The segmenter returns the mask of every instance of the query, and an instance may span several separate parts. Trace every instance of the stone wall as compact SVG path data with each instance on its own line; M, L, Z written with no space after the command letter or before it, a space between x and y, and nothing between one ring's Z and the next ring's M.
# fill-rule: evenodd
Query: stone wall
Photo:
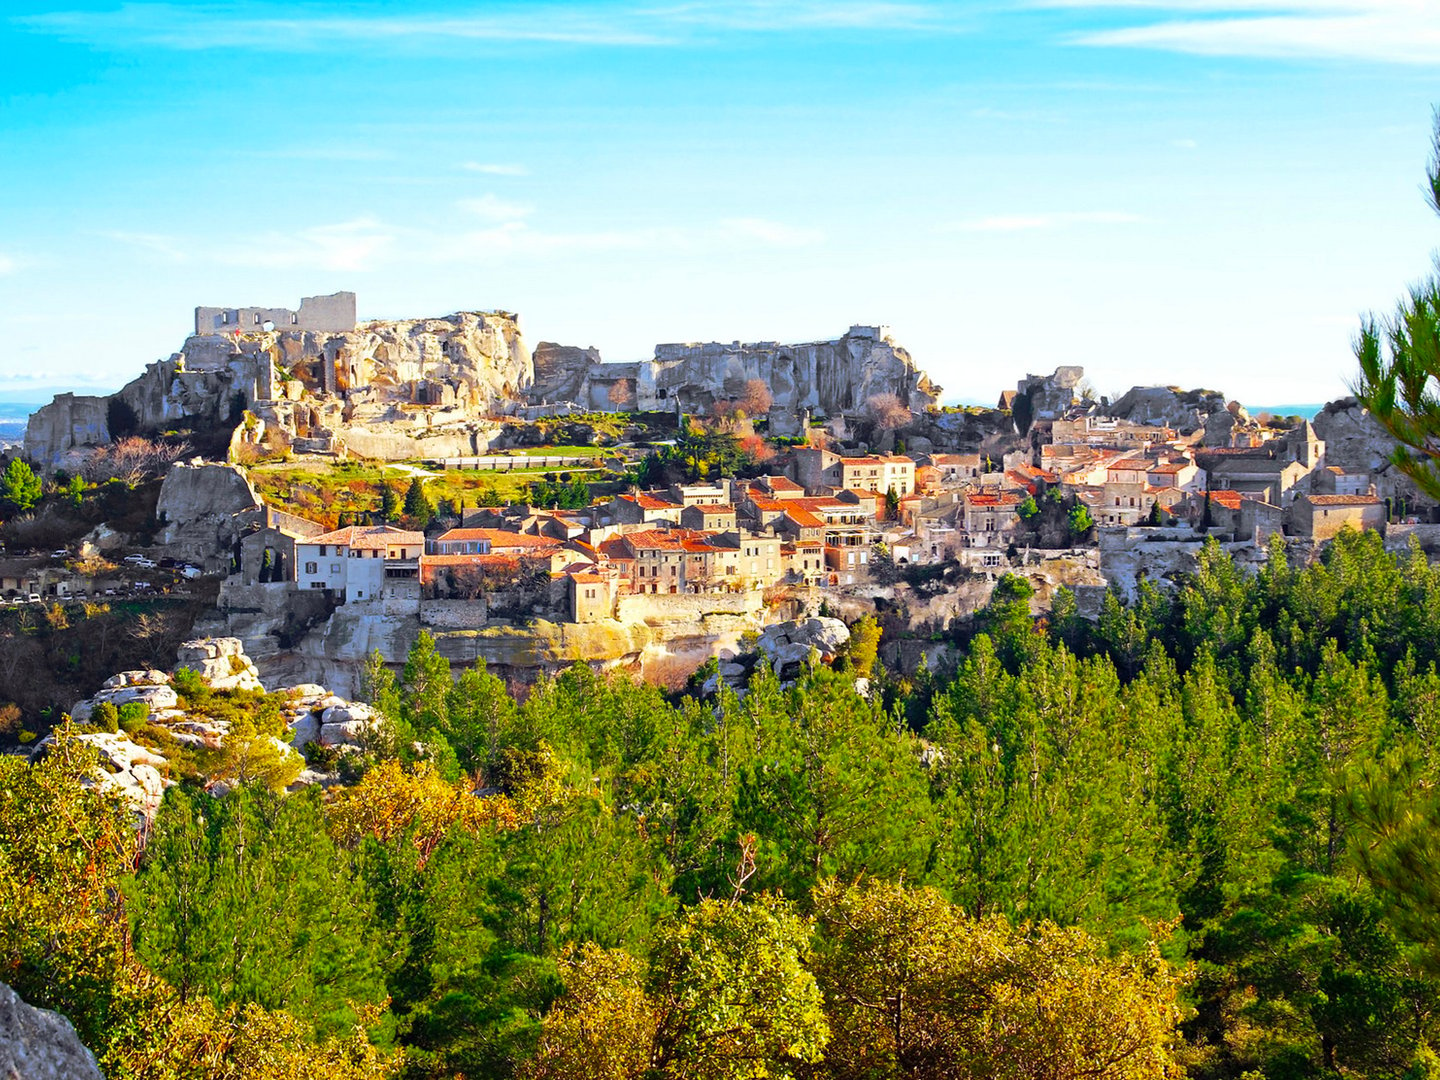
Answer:
M617 602L617 619L623 623L645 623L649 625L674 621L696 620L716 614L752 614L762 609L764 605L762 594L750 591L736 594L640 594L621 596Z
M420 622L426 626L447 629L479 629L488 623L488 605L484 597L473 600L423 600L420 610Z
M302 298L299 309L277 308L231 308L197 307L195 311L195 335L230 333L237 330L245 333L262 330L268 323L274 329L294 328L302 330L335 331L343 332L353 330L357 321L356 293L343 291L328 295Z

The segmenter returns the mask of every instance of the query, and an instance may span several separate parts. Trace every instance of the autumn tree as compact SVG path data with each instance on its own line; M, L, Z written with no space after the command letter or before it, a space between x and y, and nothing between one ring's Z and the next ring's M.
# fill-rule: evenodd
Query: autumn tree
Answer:
M532 1080L683 1078L723 1080L745 1077L790 1078L796 1065L819 1063L829 1032L822 1013L820 993L804 962L809 950L809 926L781 901L767 899L741 905L705 900L661 928L644 966L622 952L588 946L569 951L561 968L568 992L546 1018L537 1054L523 1074Z
M1172 1054L1180 1012L1176 999L1180 981L1152 945L1137 955L1112 956L1095 937L1049 924L1013 927L1003 918L970 919L934 891L874 880L847 888L829 880L815 890L817 942L813 966L824 998L831 1037L820 1074L838 1080L891 1076L930 1080L1010 1078L1017 1080L1162 1080L1179 1074Z
M911 410L899 396L891 392L874 394L866 400L866 412L877 429L887 431L896 430L910 423L913 417Z

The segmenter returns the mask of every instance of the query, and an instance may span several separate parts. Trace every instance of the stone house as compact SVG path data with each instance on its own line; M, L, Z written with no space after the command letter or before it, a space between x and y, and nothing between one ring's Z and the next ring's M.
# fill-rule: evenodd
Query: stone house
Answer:
M1361 531L1368 529L1384 532L1387 517L1385 504L1375 494L1355 495L1328 494L1302 495L1296 497L1290 508L1291 527L1297 535L1317 541L1331 539L1346 527Z
M1019 522L1018 510L1022 499L1016 492L1000 492L996 493L967 494L964 499L963 521L964 529L973 545L989 544L1012 533Z
M702 531L721 531L732 530L737 527L737 513L734 505L697 503L684 506L680 516L681 527Z
M1362 495L1371 493L1372 478L1368 470L1349 468L1331 465L1316 471L1312 481L1312 489L1315 494Z
M579 623L591 623L607 620L614 617L616 589L616 578L614 574L603 573L591 570L566 575L571 621Z
M826 489L860 489L884 493L893 489L898 497L911 493L915 485L915 461L904 455L871 455L856 457L844 457L827 450L806 447L794 450L796 478L808 491L814 493Z
M929 455L926 464L937 471L940 485L945 486L954 486L978 479L982 472L982 460L979 452L965 454L955 453L933 453Z
M684 503L671 499L669 492L636 493L616 496L605 508L613 522L625 524L653 524L664 522L679 526Z
M388 601L405 608L412 599L418 610L421 570L426 541L422 532L383 526L353 526L306 538L295 543L296 581L298 588L326 590L339 595L344 603Z
M792 543L786 543L781 545L781 557L785 572L784 580L794 583L816 585L824 582L826 569L824 543L818 540L797 540Z

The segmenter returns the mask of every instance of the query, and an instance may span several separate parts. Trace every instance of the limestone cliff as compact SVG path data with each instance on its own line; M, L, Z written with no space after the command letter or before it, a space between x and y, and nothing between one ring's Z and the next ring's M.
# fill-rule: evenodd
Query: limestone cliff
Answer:
M1311 421L1317 435L1325 444L1325 465L1341 467L1352 471L1369 473L1380 497L1393 499L1404 498L1413 506L1419 491L1411 480L1393 466L1390 459L1398 444L1353 396L1329 402Z
M1184 391L1176 387L1152 386L1136 386L1103 411L1107 416L1137 424L1171 427L1181 434L1190 434L1206 427L1210 415L1227 411L1227 401L1223 395L1215 391L1201 390Z
M543 341L538 343L533 353L534 381L530 397L533 403L539 404L572 402L590 407L584 400L588 393L587 379L593 369L601 366L601 358L598 350L593 347L584 349ZM606 408L615 408L615 402L607 403Z
M854 326L838 340L787 345L774 342L742 343L665 344L657 346L653 360L638 364L636 392L638 409L678 408L696 412L707 412L717 399L740 396L748 379L762 379L773 396L772 413L794 415L805 409L832 415L863 412L869 399L878 394L894 394L917 413L937 403L940 391L884 327Z
M514 315L501 312L462 312L444 318L366 322L347 332L263 328L190 336L177 354L148 366L143 374L110 398L61 395L30 417L25 444L26 455L47 469L73 465L84 450L130 433L154 433L180 426L209 430L233 427L247 410L306 449L332 450L348 446L364 456L403 457L472 453L487 447L482 417L512 410L526 399L534 378L534 366Z
M536 350L536 377L532 400L537 403L571 401L586 409L609 411L628 409L708 413L717 402L741 397L749 380L762 380L773 396L770 425L777 431L795 429L804 410L830 415L863 413L871 396L892 393L917 413L937 403L940 391L884 327L855 326L836 340L795 344L773 342L739 343L682 343L657 345L652 360L623 363L600 363L597 351L543 343Z

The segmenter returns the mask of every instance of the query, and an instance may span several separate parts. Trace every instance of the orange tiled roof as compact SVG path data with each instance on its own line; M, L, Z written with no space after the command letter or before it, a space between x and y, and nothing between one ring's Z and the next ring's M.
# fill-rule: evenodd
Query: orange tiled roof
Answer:
M398 529L388 525L374 526L350 526L304 539L300 543L312 545L332 545L359 548L383 547L392 544L424 544L424 536L422 532Z

